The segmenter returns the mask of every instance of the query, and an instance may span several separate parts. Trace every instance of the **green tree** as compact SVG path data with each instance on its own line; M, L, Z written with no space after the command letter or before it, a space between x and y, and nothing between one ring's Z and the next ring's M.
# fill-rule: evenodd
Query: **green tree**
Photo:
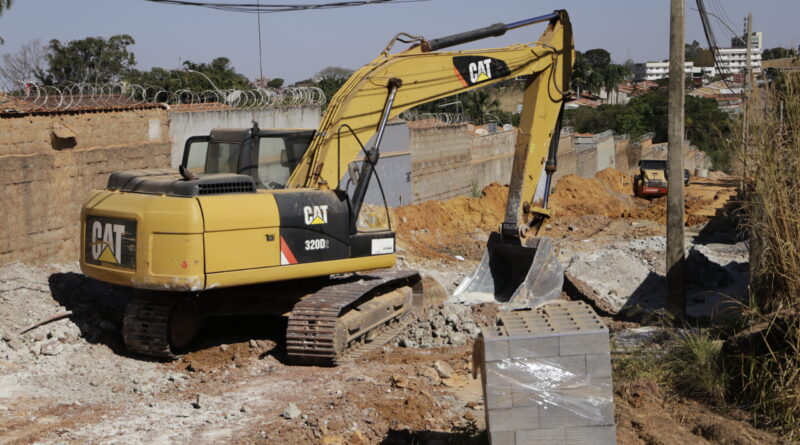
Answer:
M603 85L607 93L611 93L612 91L616 91L618 85L627 79L632 74L628 68L623 65L613 64L608 64L601 73Z
M271 88L278 88L282 87L284 83L284 79L280 78L275 78L267 82L267 86Z
M329 66L321 70L312 77L312 81L322 90L326 98L326 104L330 103L332 98L344 84L354 71L346 68Z
M701 47L700 43L696 39L690 44L685 44L685 62L693 62L694 66L703 67L709 67L714 66L714 56L711 50Z
M209 63L197 63L189 61L183 61L183 69L194 75L188 78L189 88L195 91L201 91L209 89L253 89L247 77L237 72L227 57L217 57Z
M573 66L572 77L572 88L579 92L591 92L598 93L602 85L602 77L597 69L583 53L576 51L576 55L575 62Z
M13 0L0 0L0 16L2 16L5 10L8 10L11 6L13 2ZM0 37L0 44L1 44L5 43L2 37Z
M609 52L604 49L599 48L595 49L592 49L585 52L584 56L592 67L596 69L601 71L609 65L611 64L611 56Z
M129 34L114 35L107 40L101 37L91 37L62 44L58 39L51 40L47 57L49 65L47 83L60 84L71 82L85 82L104 83L122 79L135 65L135 55L127 49L136 42Z
M199 93L207 90L252 89L253 87L245 76L237 72L232 66L229 59L220 56L209 63L197 63L190 61L184 61L182 69L168 69L155 67L148 71L130 70L124 79L131 83L157 88L169 92L176 92L182 89L187 89Z
M784 58L795 57L798 53L793 49L789 49L781 47L777 47L775 48L765 49L762 54L762 60L771 60L775 59Z
M497 114L499 106L499 102L490 89L489 88L473 90L462 95L462 101L464 114L474 122L479 123L484 123L487 119L487 114Z

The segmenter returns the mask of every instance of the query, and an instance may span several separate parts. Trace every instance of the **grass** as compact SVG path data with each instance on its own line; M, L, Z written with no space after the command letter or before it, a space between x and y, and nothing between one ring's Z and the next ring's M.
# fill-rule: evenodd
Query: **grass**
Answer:
M742 131L734 142L738 169L742 177L744 225L751 246L750 265L752 298L755 304L749 315L751 329L757 328L748 345L730 354L731 369L735 372L731 388L737 402L745 405L770 424L783 427L795 438L800 432L800 318L797 314L800 307L800 183L800 79L795 75L780 75L768 89L756 90L748 104L747 133Z

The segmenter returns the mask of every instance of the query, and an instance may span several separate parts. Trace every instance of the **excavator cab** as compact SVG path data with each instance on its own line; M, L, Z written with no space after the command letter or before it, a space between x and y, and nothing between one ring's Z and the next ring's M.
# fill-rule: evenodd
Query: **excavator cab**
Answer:
M251 129L215 129L207 136L195 136L188 139L185 146L181 164L193 174L206 174L229 173L247 175L254 179L257 189L279 189L284 188L291 174L295 169L311 143L316 130L304 129L279 129L261 130L255 121Z

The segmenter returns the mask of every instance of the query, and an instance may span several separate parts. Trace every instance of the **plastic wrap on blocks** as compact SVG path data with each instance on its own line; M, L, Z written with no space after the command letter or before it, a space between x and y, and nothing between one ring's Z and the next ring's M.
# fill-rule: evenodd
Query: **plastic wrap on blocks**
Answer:
M613 393L609 367L597 365L598 360L608 360L607 351L597 351L602 354L589 356L590 362L587 367L587 355L553 356L539 356L531 351L513 345L521 343L511 341L509 347L509 357L494 361L484 362L483 370L485 374L487 401L487 409L515 407L539 407L539 418L550 419L543 428L576 425L613 425ZM542 413L553 413L553 416L542 416Z

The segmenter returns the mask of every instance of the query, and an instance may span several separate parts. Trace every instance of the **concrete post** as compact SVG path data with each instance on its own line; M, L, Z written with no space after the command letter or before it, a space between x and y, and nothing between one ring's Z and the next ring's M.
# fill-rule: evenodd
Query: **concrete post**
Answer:
M683 319L685 312L685 286L684 273L685 265L684 242L684 213L683 154L685 84L684 51L684 0L671 0L670 37L669 99L668 114L668 163L667 236L666 262L667 270L667 300L666 309L677 319Z

